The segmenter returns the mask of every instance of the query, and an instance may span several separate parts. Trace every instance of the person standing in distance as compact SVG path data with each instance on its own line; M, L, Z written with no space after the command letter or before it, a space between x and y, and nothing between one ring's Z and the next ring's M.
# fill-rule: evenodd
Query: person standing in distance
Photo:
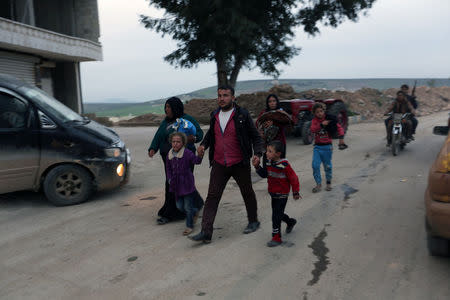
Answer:
M405 95L407 99L411 104L416 111L418 107L417 97L414 95L415 87L413 89L413 94L410 95L409 92L409 87L406 83L401 86L401 90ZM410 137L414 140L414 139L413 135L416 134L416 129L418 125L418 121L417 119L414 115L410 116L410 117L412 124L412 134L414 134Z
M255 194L252 187L250 158L259 163L263 150L263 141L256 128L248 111L240 107L235 102L234 89L230 86L220 86L218 90L217 102L219 107L211 113L210 126L201 145L197 149L200 156L209 148L209 157L211 169L208 192L203 212L201 232L189 238L195 241L207 243L211 242L213 231L213 226L219 203L228 180L233 177L238 185L246 207L248 224L244 230L246 234L256 231L260 225L257 215L257 203Z

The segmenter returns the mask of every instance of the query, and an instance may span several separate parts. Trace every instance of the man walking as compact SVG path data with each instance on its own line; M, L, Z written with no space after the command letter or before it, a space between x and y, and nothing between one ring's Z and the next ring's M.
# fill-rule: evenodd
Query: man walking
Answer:
M248 111L235 104L234 89L230 86L220 86L218 90L218 96L217 101L219 108L211 113L210 127L203 141L197 150L201 156L209 147L209 157L211 168L209 187L203 214L201 232L194 236L190 237L192 240L207 243L211 242L213 226L219 203L228 180L233 177L238 185L246 207L249 225L244 229L244 233L250 233L256 231L260 224L257 217L257 203L251 180L251 173L250 160L254 151L253 159L259 162L263 149L263 141L258 132Z

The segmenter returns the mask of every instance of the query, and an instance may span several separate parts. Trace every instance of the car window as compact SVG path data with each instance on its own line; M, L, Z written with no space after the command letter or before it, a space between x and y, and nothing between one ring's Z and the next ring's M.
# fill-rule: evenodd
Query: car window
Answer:
M5 93L0 93L0 129L14 129L25 128L26 124L27 104L21 100L20 100L13 96Z
M59 101L44 92L40 89L36 87L26 86L19 87L19 91L23 92L26 96L33 100L36 104L40 106L47 112L54 116L58 119L64 122L68 122L77 121L82 122L85 120L81 116L69 108Z

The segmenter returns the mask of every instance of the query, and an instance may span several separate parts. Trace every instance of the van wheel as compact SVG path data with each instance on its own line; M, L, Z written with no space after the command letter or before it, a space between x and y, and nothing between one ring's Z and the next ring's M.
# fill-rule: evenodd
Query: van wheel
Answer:
M56 167L49 172L46 177L43 184L44 192L48 200L53 204L57 206L61 206L72 205L84 202L89 198L93 188L92 178L88 172L81 167L73 165L62 165Z
M441 238L433 236L429 233L427 233L427 244L429 252L432 256L450 256L450 242L446 239Z

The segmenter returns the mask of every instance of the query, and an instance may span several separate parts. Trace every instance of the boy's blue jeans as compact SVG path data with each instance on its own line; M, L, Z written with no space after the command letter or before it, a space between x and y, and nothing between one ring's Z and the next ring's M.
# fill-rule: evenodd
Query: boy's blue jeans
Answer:
M317 185L321 184L322 180L321 176L320 167L323 162L324 166L325 174L327 183L331 183L332 175L332 145L314 145L312 165L313 171L313 175Z
M191 228L195 227L194 226L193 221L195 215L198 211L198 209L194 207L194 193L193 193L186 195L182 196L178 196L176 201L176 205L178 209L179 210L185 213L186 213L186 227Z

